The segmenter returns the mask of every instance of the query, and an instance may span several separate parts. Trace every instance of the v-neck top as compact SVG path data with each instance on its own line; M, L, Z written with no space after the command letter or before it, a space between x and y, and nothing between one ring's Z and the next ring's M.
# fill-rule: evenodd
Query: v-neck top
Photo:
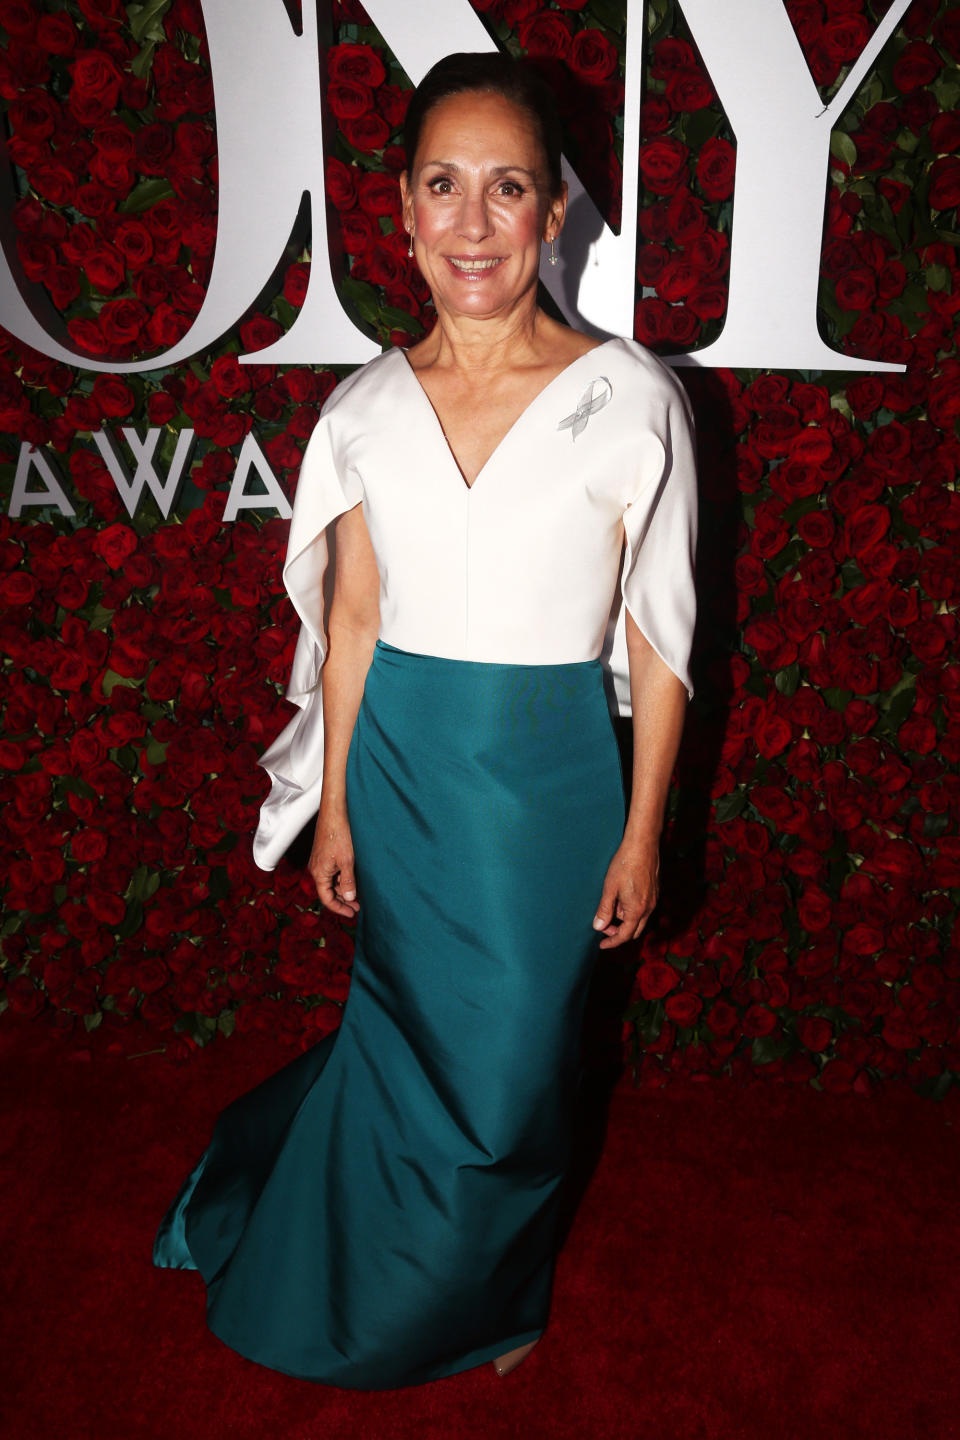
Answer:
M609 668L616 708L630 714L625 625L626 609L655 650L693 695L689 664L696 609L694 582L697 494L690 402L672 371L636 341L616 337L582 354L560 371L527 405L468 486L426 393L403 351L390 349L343 380L327 400L303 457L282 579L302 622L286 695L300 710L261 759L273 782L253 847L258 866L270 870L319 802L322 755L321 668L325 657L324 600L328 526L339 515L361 502L380 576L380 639L399 649L454 659L531 665L572 663L601 657Z

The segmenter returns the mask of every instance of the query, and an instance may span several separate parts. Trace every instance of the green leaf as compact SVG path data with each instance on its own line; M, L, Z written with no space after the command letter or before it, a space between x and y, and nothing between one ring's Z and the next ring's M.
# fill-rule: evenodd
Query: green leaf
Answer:
M592 21L597 22L608 30L618 35L623 35L625 31L625 7L622 0L591 0L590 7L590 16Z
M138 683L135 679L122 676L110 669L105 672L101 684L105 695L109 696L116 685L121 685L136 688Z
M850 168L856 163L857 155L856 147L850 136L839 130L834 130L831 135L830 148L831 154Z
M795 662L789 666L777 671L774 680L775 686L778 692L788 696L794 695L799 685L800 677L800 666Z
M58 777L59 785L67 791L83 798L92 799L97 798L97 791L86 781L76 775L64 775Z
M794 501L784 509L782 518L786 525L792 525L802 516L820 508L820 497L815 495L801 497Z
M236 1017L234 1011L226 1010L221 1012L217 1019L217 1031L224 1036L229 1037L234 1033L236 1024Z
M152 736L147 740L146 751L146 756L148 761L155 766L164 763L169 742L159 742Z
M947 111L956 108L960 99L960 81L956 78L956 68L952 66L941 71L931 87L941 109Z
M139 900L134 899L128 903L125 916L115 932L117 938L121 940L131 938L141 927L143 919L143 907Z
M852 691L836 687L828 687L821 692L824 700L832 709L842 711L853 697Z
M789 1038L782 1034L774 1033L770 1035L754 1038L751 1048L751 1057L754 1064L765 1065L788 1054L793 1047Z
M136 214L148 209L160 200L174 198L175 192L169 181L162 177L156 177L143 181L134 187L128 196L117 207L118 211L129 214Z
M145 79L152 69L152 64L155 47L155 41L148 41L130 62L130 70L137 79Z
M92 615L89 621L89 628L93 630L105 630L110 626L115 612L111 608L110 610L98 603L95 607Z
M143 2L126 6L131 33L137 43L142 42L149 32L158 32L161 38L166 38L161 24L164 14L171 8L172 0L143 0Z
M103 1012L99 1010L93 1013L84 1015L83 1020L84 1030L88 1033L99 1027L103 1018Z
M718 798L714 808L714 812L717 823L722 824L734 818L743 811L747 798L745 791L738 789Z

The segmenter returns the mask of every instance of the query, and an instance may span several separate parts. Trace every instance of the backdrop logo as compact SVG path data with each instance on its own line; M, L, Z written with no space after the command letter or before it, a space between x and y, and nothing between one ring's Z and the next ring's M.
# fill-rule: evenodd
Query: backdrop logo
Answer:
M690 356L671 357L676 364L783 369L902 370L904 366L852 357L829 348L817 331L816 308L831 130L908 8L909 0L895 0L830 105L824 108L781 0L679 0L737 137L737 166L727 318L719 339ZM325 213L320 42L316 8L305 4L302 34L295 34L281 0L202 0L216 101L220 184L217 246L205 301L188 333L166 352L134 363L92 359L63 345L64 326L4 253L0 265L0 324L33 349L78 368L119 374L165 368L207 350L231 330L272 279L305 195L310 197L314 257L330 257ZM543 280L570 321L599 335L632 334L635 299L644 0L627 0L623 224L619 235L610 231L569 165L570 206L560 268L544 267ZM414 83L446 52L496 48L466 0L366 0L371 19ZM307 295L296 321L278 342L243 359L256 364L352 364L371 359L380 347L357 328L339 303L331 263L313 263Z

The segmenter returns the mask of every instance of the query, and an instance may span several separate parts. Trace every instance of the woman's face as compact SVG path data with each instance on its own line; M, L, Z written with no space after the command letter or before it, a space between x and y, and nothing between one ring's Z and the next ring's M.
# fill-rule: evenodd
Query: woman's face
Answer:
M468 91L446 98L432 107L425 117L412 167L401 178L405 226L414 233L417 260L439 311L480 318L507 312L536 285L541 240L554 238L562 224L566 196L550 199L547 166L534 121L527 111L498 94Z

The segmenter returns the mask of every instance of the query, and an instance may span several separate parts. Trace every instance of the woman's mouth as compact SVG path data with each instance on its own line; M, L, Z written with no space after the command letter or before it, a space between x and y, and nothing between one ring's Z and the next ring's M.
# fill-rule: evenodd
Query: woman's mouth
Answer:
M481 276L487 274L502 263L502 257L482 258L474 258L447 256L448 262L458 273L473 276Z

